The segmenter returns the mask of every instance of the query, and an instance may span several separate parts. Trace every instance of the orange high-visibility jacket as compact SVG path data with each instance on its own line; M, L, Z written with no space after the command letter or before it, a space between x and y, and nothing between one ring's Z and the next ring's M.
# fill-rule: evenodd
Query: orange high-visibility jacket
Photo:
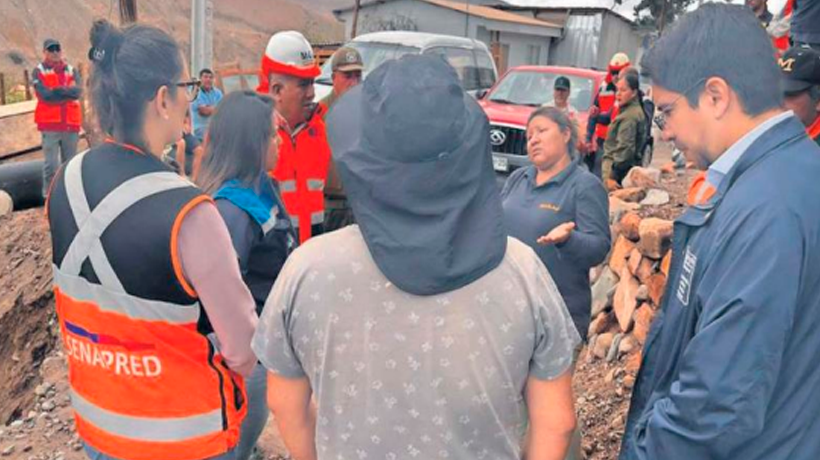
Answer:
M49 103L38 99L35 111L35 123L39 125L47 125L62 124L79 129L82 118L82 112L80 104L78 100L71 100L55 104ZM58 74L52 69L45 67L42 63L37 66L43 85L50 89L62 86L72 86L75 84L74 75L74 70L70 65L66 65L64 72L65 82L61 84ZM65 107L65 115L62 114Z
M291 134L280 127L279 132L282 139L277 165L270 175L279 182L282 197L293 224L298 231L301 244L312 236L312 226L324 223L324 191L331 155L324 124L320 116L314 115L307 123L299 127Z
M606 140L610 123L614 120L617 115L615 111L616 107L616 89L614 83L608 83L607 81L603 81L596 99L596 103L599 109L601 114L608 115L609 120L605 123L597 122L595 128L595 136L599 139Z
M210 330L195 291L184 278L177 249L177 236L184 216L197 204L208 199L194 185L164 167L158 158L133 151L127 147L109 143L75 157L57 174L47 206L52 235L56 308L68 362L72 404L79 436L83 441L103 453L122 460L199 460L221 455L233 449L238 442L240 426L246 412L244 379L228 369L218 350L206 336Z

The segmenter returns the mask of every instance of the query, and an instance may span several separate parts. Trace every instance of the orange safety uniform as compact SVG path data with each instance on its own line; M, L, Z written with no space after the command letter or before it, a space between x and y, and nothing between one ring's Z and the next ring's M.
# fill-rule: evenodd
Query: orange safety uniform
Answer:
M282 139L277 166L270 172L271 176L279 182L282 197L293 224L298 231L300 243L307 241L324 222L324 192L331 156L324 123L321 117L315 114L307 122L299 127L292 134L283 128L278 129Z
M616 89L615 85L611 80L609 74L606 80L602 83L596 99L596 104L599 109L599 113L605 115L609 115L607 123L596 122L594 133L596 138L603 140L607 138L608 131L610 123L617 116L614 112L616 105Z
M79 131L82 119L82 110L78 100L70 100L54 104L38 99L35 111L35 121L40 131L50 131L52 127L63 126L58 130ZM66 65L63 72L59 73L53 69L40 63L37 68L40 80L46 88L51 89L64 86L72 86L76 84L74 77L74 70L72 66Z
M219 456L233 449L238 442L240 426L246 412L244 380L228 368L215 345L207 338L210 328L195 291L183 277L177 246L178 231L186 214L196 205L209 199L191 183L170 171L156 158L129 146L107 143L70 160L55 179L47 205L52 238L56 308L68 362L71 397L78 434L83 441L104 454L124 460L197 460Z

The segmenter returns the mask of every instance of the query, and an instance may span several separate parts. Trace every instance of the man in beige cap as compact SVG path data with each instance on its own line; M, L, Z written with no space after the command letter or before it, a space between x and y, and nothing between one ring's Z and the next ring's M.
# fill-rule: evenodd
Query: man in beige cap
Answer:
M342 47L335 52L331 59L333 91L320 101L317 113L324 118L328 112L341 95L359 84L362 79L362 72L364 67L361 55L356 49L349 47ZM347 202L341 181L336 170L335 164L331 161L325 189L325 207L326 211L324 225L326 233L354 223L353 214Z
M360 83L362 79L362 73L364 66L362 58L360 54L355 48L349 47L342 47L335 52L331 59L332 78L333 90L325 98L320 101L320 106L319 113L323 116L328 112L338 98L347 91Z

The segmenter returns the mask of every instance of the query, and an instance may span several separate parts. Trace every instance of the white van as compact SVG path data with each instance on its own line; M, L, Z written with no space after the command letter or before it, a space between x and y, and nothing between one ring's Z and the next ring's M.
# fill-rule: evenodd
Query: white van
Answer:
M476 92L491 88L497 79L497 70L487 46L481 42L460 37L427 33L396 31L389 31L360 35L344 46L356 48L361 55L365 66L364 76L387 60L397 59L406 54L430 54L442 56L457 72L465 90L474 96ZM323 65L321 74L315 81L316 101L320 100L332 91L331 68L330 59Z

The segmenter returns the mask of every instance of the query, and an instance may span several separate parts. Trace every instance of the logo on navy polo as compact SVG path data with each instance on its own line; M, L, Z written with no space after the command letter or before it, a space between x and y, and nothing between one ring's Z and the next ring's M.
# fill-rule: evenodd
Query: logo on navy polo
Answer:
M684 306L688 306L690 298L693 277L697 263L697 256L691 251L689 246L686 246L685 250L680 278L677 289L677 298Z
M156 349L155 344L123 340L111 335L91 331L65 320L65 334L64 338L67 356L76 363L99 368L110 371L119 376L148 377L156 377L162 375L162 361L153 353Z

